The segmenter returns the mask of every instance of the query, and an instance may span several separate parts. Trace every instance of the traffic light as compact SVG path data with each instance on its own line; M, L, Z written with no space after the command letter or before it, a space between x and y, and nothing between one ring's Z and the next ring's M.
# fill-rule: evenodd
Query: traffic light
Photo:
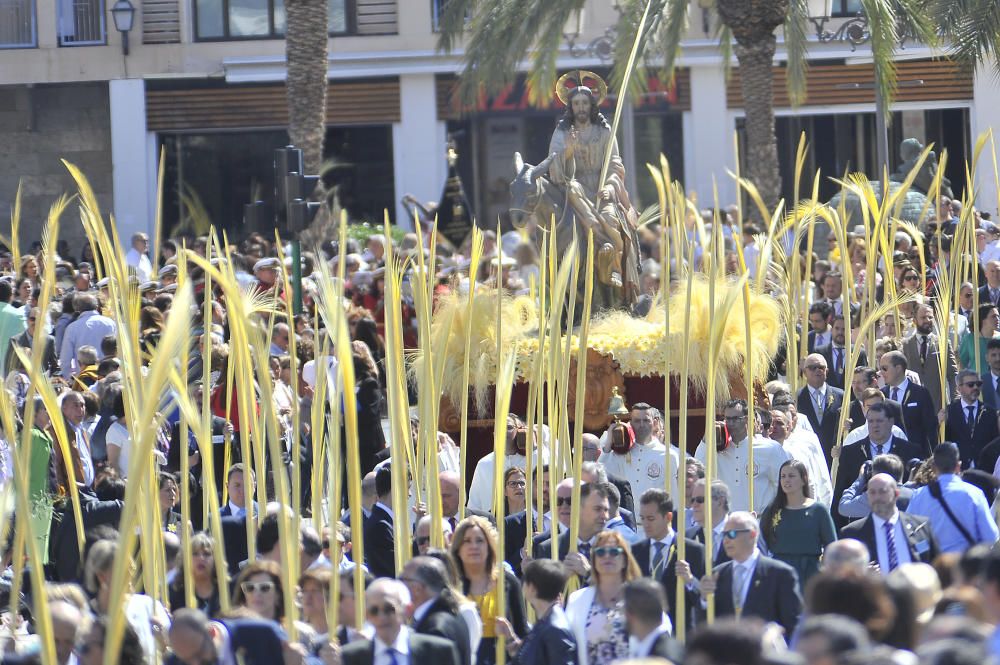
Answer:
M312 221L323 204L308 201L308 197L316 190L321 176L303 174L302 150L290 145L275 150L274 164L275 180L275 204L276 226L286 225L290 231L297 232L305 229Z
M258 200L244 206L244 225L246 230L251 232L261 230L264 226L264 221L265 203Z
M315 218L323 204L318 202L305 201L299 197L288 202L288 206L287 213L288 217L287 222L288 229L293 232L305 231Z

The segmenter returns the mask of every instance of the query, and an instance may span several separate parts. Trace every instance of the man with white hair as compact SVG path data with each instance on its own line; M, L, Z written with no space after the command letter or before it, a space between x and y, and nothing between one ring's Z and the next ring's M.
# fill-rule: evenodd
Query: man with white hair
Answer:
M416 553L423 556L431 546L431 528L433 518L429 515L423 515L417 522L413 537ZM441 519L443 536L445 549L450 545L453 532L451 525L447 519Z
M83 614L79 608L66 600L59 599L50 602L49 609L52 626L57 665L69 665L77 662L73 653L78 641L87 632L87 616Z
M375 632L372 642L362 641L353 642L342 649L340 654L342 665L422 665L430 662L436 665L461 665L457 648L454 644L440 637L418 634L406 625L406 609L411 603L411 595L406 585L400 580L381 578L374 581L366 591L366 605L367 617Z
M793 633L803 607L797 574L789 565L761 554L756 545L760 529L757 519L749 512L738 511L730 514L723 529L723 546L731 560L719 567L713 575L706 575L701 579L700 589L703 599L714 593L716 617L733 615L737 618L751 616L779 624L790 637Z
M132 235L131 240L131 247L126 254L126 261L127 265L133 268L140 283L149 281L152 273L152 265L147 253L149 246L149 239L146 233L139 232Z

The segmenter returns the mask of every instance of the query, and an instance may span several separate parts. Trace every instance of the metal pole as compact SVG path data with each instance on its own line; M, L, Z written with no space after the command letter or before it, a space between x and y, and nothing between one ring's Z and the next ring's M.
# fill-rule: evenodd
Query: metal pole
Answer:
M299 314L303 312L302 297L302 282L301 259L301 243L297 236L292 242L292 275L293 297L293 310L295 314Z
M876 144L877 154L876 165L877 167L876 180L881 182L888 166L888 131L886 119L886 107L885 100L877 83L874 88L875 94L876 118Z

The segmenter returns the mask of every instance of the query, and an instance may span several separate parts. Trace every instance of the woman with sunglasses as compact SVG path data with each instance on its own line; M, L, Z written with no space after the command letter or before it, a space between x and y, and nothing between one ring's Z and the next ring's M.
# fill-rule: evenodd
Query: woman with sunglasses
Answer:
M279 565L273 561L258 560L249 563L241 572L236 583L232 601L234 606L247 608L262 618L282 623L285 617L284 598L282 584L282 571Z
M215 619L221 610L220 589L216 575L215 548L214 538L200 531L191 538L191 574L194 587L195 607L211 618ZM169 588L169 600L171 608L175 610L186 605L185 573L180 569ZM228 576L225 581L228 586Z
M623 592L625 583L641 576L641 572L624 537L616 531L603 531L596 536L590 552L591 585L575 592L569 596L566 607L566 614L576 639L579 665L608 665L617 660L627 658L629 654L629 636L626 625L623 601Z
M838 538L828 508L812 498L807 467L799 460L788 460L780 466L778 493L762 515L760 522L763 537L772 557L788 564L796 570L800 584L803 588L811 576L818 572L820 558L825 547Z
M897 285L897 292L901 293L904 292L924 295L924 283L916 269L911 266L904 269Z
M987 371L989 367L987 360L987 345L990 340L998 337L998 312L996 306L989 304L981 304L978 310L972 314L969 329L961 339L958 352L960 369L970 369L979 374ZM979 333L978 365L975 348L974 331Z
M450 546L463 586L463 593L477 605L484 632L476 656L476 665L493 665L496 661L496 622L498 605L497 580L501 574L505 576L504 581L506 616L518 637L523 640L528 631L525 606L519 580L510 572L503 568L503 560L498 554L496 531L484 517L471 516L464 519L458 524Z

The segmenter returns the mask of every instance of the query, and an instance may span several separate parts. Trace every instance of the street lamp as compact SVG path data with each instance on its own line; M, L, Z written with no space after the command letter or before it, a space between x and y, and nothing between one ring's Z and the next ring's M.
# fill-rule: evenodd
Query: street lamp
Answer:
M122 34L122 45L123 55L128 55L129 51L128 40L128 36L133 27L135 12L135 8L129 0L117 0L110 10L116 29Z

